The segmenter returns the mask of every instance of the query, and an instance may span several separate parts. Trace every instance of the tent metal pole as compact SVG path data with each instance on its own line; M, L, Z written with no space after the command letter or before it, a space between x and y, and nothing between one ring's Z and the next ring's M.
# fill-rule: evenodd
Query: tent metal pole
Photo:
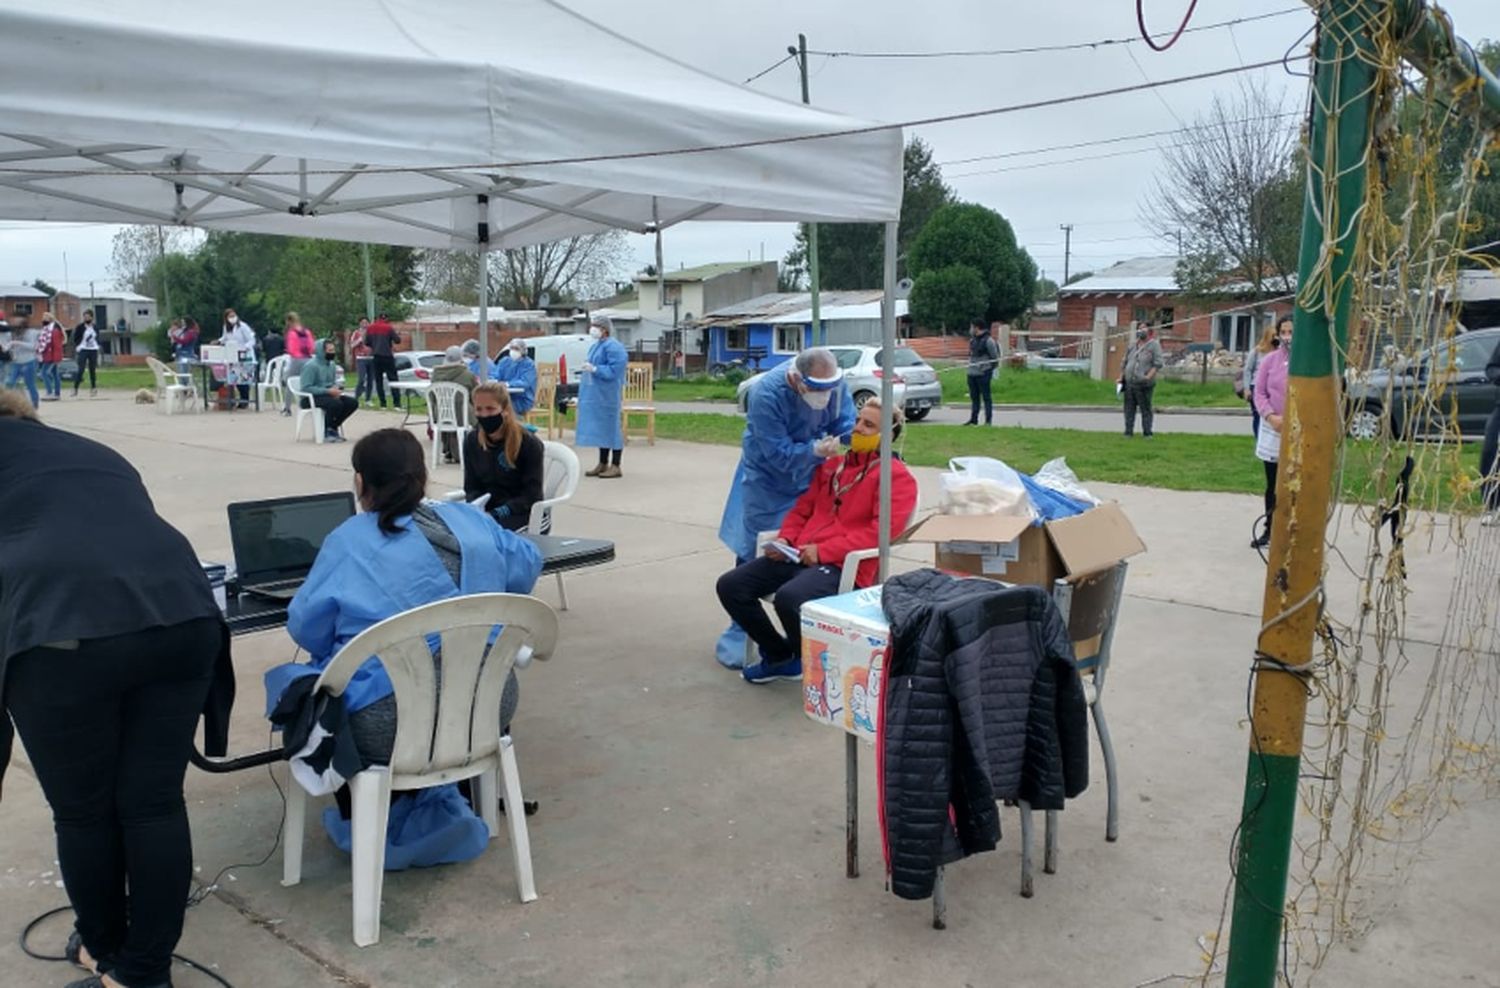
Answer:
M477 228L478 290L479 324L477 328L481 351L479 377L481 382L489 380L491 367L490 354L488 307L488 287L487 255L489 248L489 226L488 222L489 196L481 193L477 198L479 209L479 220Z
M371 263L369 243L361 243L361 249L363 272L363 281L366 317L370 321L374 321L376 313L374 296L372 288Z
M885 224L883 292L881 307L882 341L881 365L883 369L881 380L881 458L879 474L879 545L878 578L882 583L888 576L891 545L892 507L891 497L893 440L892 429L892 412L894 405L893 374L893 355L896 339L896 321L895 296L898 222L890 221Z

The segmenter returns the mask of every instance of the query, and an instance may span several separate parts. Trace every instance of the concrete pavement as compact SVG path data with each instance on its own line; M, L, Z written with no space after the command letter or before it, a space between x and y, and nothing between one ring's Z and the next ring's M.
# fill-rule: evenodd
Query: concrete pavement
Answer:
M1123 412L1117 407L1014 405L998 405L994 406L994 425L1029 428L1070 429L1107 432L1123 432ZM1161 409L1157 411L1156 431L1165 433L1220 434L1250 434L1251 420L1247 410L1237 409ZM659 402L656 407L659 412L688 412L739 415L733 402ZM947 405L932 410L922 423L961 424L969 419L968 405Z
M621 481L584 480L574 503L557 512L558 531L616 540L615 562L567 576L570 600L557 657L524 671L515 732L522 782L543 809L529 820L539 901L519 905L505 837L474 863L387 876L381 944L363 951L351 945L348 861L310 824L302 885L280 888L277 853L265 867L233 869L221 892L189 912L181 952L213 966L239 988L344 985L953 985L1137 986L1200 970L1198 938L1218 924L1246 763L1245 684L1259 618L1263 566L1245 544L1259 499L1093 484L1096 493L1119 500L1151 550L1132 563L1108 693L1124 793L1119 843L1104 843L1104 779L1095 748L1092 787L1062 815L1059 874L1038 876L1036 898L1020 899L1016 814L1007 812L1001 848L949 869L949 930L932 931L929 904L899 901L883 889L870 748L861 754L862 877L843 877L843 738L805 720L795 684L753 687L712 663L712 642L725 623L710 588L729 560L714 535L736 454L732 448L662 442L628 447ZM140 469L158 506L208 559L228 557L225 502L350 486L349 445L293 444L289 421L265 412L164 417L121 396L44 405L48 420L114 446ZM1379 885L1391 907L1368 937L1332 952L1320 984L1500 984L1500 949L1491 935L1500 803L1459 806L1430 839L1407 883ZM282 804L266 771L214 777L189 769L187 789L200 877L265 856L275 845ZM0 803L0 914L12 930L60 902L46 806L19 752ZM1408 548L1410 637L1438 641L1455 562L1440 518ZM243 751L265 744L259 673L293 653L282 630L236 641L241 698L231 747ZM69 972L20 957L13 936L0 935L0 964L6 986L62 985ZM1339 546L1353 561L1364 557L1355 517L1341 513ZM1343 608L1355 594L1349 570L1330 571L1330 602ZM362 411L348 423L351 438L400 419ZM458 468L439 467L429 489L435 493L458 485ZM926 506L935 502L936 471L917 470ZM67 927L54 921L37 945L55 951ZM930 564L930 552L901 548L899 566ZM1422 683L1407 677L1394 686L1403 703L1418 696ZM207 979L179 970L177 985L195 988ZM555 604L555 587L543 581L536 594ZM1500 546L1500 530L1469 534Z

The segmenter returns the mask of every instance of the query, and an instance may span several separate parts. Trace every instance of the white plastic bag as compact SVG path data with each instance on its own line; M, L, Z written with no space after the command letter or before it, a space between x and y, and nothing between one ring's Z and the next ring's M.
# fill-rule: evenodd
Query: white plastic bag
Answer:
M1064 456L1046 462L1031 478L1040 485L1075 500L1097 506L1101 502L1084 488L1075 474L1067 465Z
M949 471L940 475L942 513L953 515L975 515L998 514L1034 518L1034 511L1019 474L1002 461L985 457L959 457L950 460Z

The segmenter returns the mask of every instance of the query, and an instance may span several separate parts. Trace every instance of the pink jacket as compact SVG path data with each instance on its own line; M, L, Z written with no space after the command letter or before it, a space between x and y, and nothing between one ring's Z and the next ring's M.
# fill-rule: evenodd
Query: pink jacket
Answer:
M1289 350L1285 345L1262 357L1256 370L1254 389L1254 402L1256 410L1263 417L1273 414L1280 416L1285 412L1289 357Z
M286 353L292 359L308 359L314 356L315 340L313 335L307 328L297 323L286 331L285 341Z

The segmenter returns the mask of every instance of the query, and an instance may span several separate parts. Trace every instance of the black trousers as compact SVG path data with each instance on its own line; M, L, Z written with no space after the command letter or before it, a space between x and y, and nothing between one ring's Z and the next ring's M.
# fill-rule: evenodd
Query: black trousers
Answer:
M971 424L978 424L981 402L984 410L984 424L992 424L992 393L991 384L994 375L994 371L988 371L981 375L968 375L967 380L971 405L971 416L969 420Z
M326 394L311 395L312 402L324 412L325 424L325 432L331 433L337 432L342 423L358 410L358 402L356 398L346 395L335 396Z
M1137 410L1140 412L1142 431L1145 436L1151 436L1153 432L1154 411L1152 401L1155 381L1124 383L1123 392L1125 423L1125 435L1133 435Z
M1500 476L1495 475L1497 456L1497 448L1500 448L1500 405L1497 405L1488 418L1480 459L1480 471L1482 479L1486 510L1491 511L1500 510Z
M371 362L374 387L381 407L386 407L386 380L391 382L390 392L392 404L399 405L400 401L399 392L395 384L399 379L394 356L384 356L376 355L371 357Z
M1264 462L1266 485L1264 495L1265 523L1266 531L1269 532L1276 507L1276 488L1278 476L1278 462Z
M800 608L804 602L837 594L841 571L839 567L824 565L809 567L759 556L722 575L717 582L717 592L723 608L760 648L764 660L770 662L788 661L801 656ZM773 594L774 608L786 633L778 632L761 603L762 597Z
M78 350L75 354L75 359L77 366L77 375L74 386L74 394L77 394L82 383L85 371L87 371L90 381L90 389L97 389L97 374L98 356L99 350Z
M183 779L197 723L203 709L221 640L218 620L202 619L182 624L82 642L77 649L33 648L9 660L4 699L53 814L61 872L84 947L124 985L148 985L168 982L172 952L180 938L192 870L191 838L183 794Z

